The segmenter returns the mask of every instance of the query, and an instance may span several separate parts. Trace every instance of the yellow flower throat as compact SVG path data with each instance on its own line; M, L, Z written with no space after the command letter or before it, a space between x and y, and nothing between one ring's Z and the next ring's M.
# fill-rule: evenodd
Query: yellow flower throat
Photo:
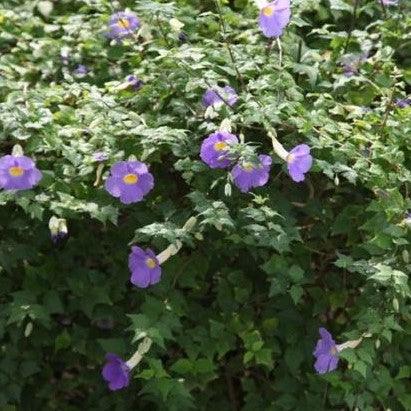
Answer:
M127 19L123 18L120 18L117 23L118 26L123 29L128 29L130 25L130 23Z
M24 173L24 169L22 167L18 166L14 166L9 168L9 174L13 177L19 177L23 175Z
M137 183L139 178L138 177L136 174L131 173L126 175L123 178L123 182L128 185L132 185Z

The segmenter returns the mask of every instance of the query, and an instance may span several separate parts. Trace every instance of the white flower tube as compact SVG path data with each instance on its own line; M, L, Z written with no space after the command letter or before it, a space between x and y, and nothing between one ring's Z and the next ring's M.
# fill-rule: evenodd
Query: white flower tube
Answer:
M337 345L336 346L337 351L340 352L345 349L347 348L351 348L353 349L355 348L361 343L364 338L368 338L371 337L372 334L368 333L364 333L359 339L355 340L350 340L344 343Z
M148 337L145 337L141 343L139 345L137 350L133 355L126 363L130 370L134 368L142 359L144 355L148 352L151 347L152 343L152 339Z
M178 253L180 249L181 249L183 244L180 240L177 240L175 244L171 244L164 250L156 256L157 260L160 265L164 262L166 261L172 256ZM187 231L191 231L197 222L196 218L192 216L186 222L182 228L183 230Z

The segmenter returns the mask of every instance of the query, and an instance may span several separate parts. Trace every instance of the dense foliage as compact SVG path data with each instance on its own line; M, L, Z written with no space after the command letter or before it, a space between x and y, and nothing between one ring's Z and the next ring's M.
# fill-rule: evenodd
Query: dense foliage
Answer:
M18 144L42 172L42 178L32 190L0 190L0 410L313 410L410 410L411 340L408 276L410 272L411 209L411 109L405 100L411 84L411 20L406 0L390 5L374 0L292 0L290 21L279 40L265 37L258 26L258 9L253 1L177 0L173 3L147 0L60 0L56 1L2 0L0 10L0 157L19 152ZM234 185L228 171L210 168L200 159L200 147L205 137L221 129L238 136L245 151L273 155L269 183L244 194ZM112 165L122 160L139 160L148 165L155 187L138 203L124 204L103 188ZM171 245L172 256L162 264L161 280L144 289L131 284L128 260L132 245L160 253ZM153 343L132 372L129 387L111 393L101 374L107 352L128 359L147 336ZM313 366L319 327L328 329L337 343L361 339L359 345L340 351L338 369L318 376ZM300 144L308 144L315 162L303 182L293 182L282 159L274 154L270 136L274 134L287 151ZM136 13L141 25L133 35L117 41L107 30L111 14L126 10ZM238 94L238 101L205 109L201 101L205 90L230 85ZM54 233L50 239L49 219Z

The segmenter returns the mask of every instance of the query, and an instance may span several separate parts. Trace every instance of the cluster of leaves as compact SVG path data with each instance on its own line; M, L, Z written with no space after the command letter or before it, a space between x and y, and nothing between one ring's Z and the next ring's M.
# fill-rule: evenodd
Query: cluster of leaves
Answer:
M393 102L411 90L410 19L406 3L383 8L378 0L293 0L291 21L281 39L282 59L277 45L262 36L256 23L257 9L251 0L220 1L178 0L174 2L86 0L33 1L3 0L0 11L0 153L5 156L17 142L35 160L45 176L35 190L17 193L0 192L0 409L139 410L228 410L411 409L408 379L411 374L409 311L410 231L402 222L410 206L411 136L410 108L400 109ZM260 146L261 152L272 152L266 128L271 126L287 149L304 142L310 145L316 161L305 183L292 184L281 161L275 157L269 184L251 194L240 194L221 171L208 169L198 158L202 139L223 124L249 143ZM154 191L141 203L125 207L107 194L98 182L93 153L103 150L109 155L103 171L105 177L111 164L132 155L149 164L156 181ZM178 239L184 243L181 251L164 264L162 282L146 291L130 287L127 259L131 242L161 250ZM148 334L155 343L135 372L129 389L110 394L99 375L106 351L127 357L134 351L139 340ZM320 324L328 328L339 342L371 334L358 348L344 350L339 370L324 376L314 374L312 353ZM143 21L138 36L115 44L104 35L110 14L128 7ZM201 95L209 85L231 85L239 92L239 103L233 108L223 107L207 117L201 104ZM47 224L51 215L67 218L70 235L66 243L56 248L50 241ZM353 77L343 76L344 57L365 52L369 53ZM137 92L116 87L133 73L146 84ZM198 217L198 225L190 234L180 229L190 215ZM184 23L184 37L169 24L173 17ZM80 63L90 70L81 78L74 73Z

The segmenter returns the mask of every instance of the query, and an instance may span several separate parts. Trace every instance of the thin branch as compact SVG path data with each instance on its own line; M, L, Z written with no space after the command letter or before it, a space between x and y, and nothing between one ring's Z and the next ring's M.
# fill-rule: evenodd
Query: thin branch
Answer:
M203 78L203 80L209 89L213 90L222 101L230 108L232 107L230 105L223 95L221 95L221 94L217 88L210 83L207 79ZM181 62L183 67L190 75L194 73L194 71L188 64L181 60L180 59L180 64Z
M297 57L296 62L299 63L301 62L302 54L303 40L301 39L300 38L298 46Z
M323 405L323 407L325 407L327 400L328 390L329 384L327 381L323 396L323 401L322 399Z
M237 63L232 49L227 37L227 31L224 19L223 18L222 11L219 2L219 0L215 0L216 7L219 18L219 23L221 30L224 42L226 46L230 56L233 66L235 70L242 89L244 89L244 83L243 78L237 66Z
M347 52L348 46L351 39L353 29L354 29L356 23L357 17L357 11L360 1L361 0L355 0L353 12L353 17L350 28L348 34L346 42L344 48L344 54Z
M383 0L380 0L380 4L383 12L384 18L387 18L387 11L384 3Z
M230 401L233 411L237 411L240 409L233 382L231 377L227 371L225 373L225 377L228 389L228 393L229 395Z
M366 161L370 164L373 164L373 162L363 155L360 152L356 151L356 154L358 154L358 157ZM313 127L311 128L319 134L319 135L323 135L323 132L319 129L315 127ZM344 147L344 144L339 141L335 140L333 140L333 142L341 147ZM327 137L329 137L328 134Z
M385 111L383 120L381 126L382 131L383 131L386 125L390 111L391 107L392 108L394 97L394 91L391 91L391 95L389 100L386 106L386 110Z
M168 48L170 45L169 41L167 37L167 33L164 32L163 27L161 21L159 17L159 16L158 12L156 15L156 19L161 35L163 38Z

